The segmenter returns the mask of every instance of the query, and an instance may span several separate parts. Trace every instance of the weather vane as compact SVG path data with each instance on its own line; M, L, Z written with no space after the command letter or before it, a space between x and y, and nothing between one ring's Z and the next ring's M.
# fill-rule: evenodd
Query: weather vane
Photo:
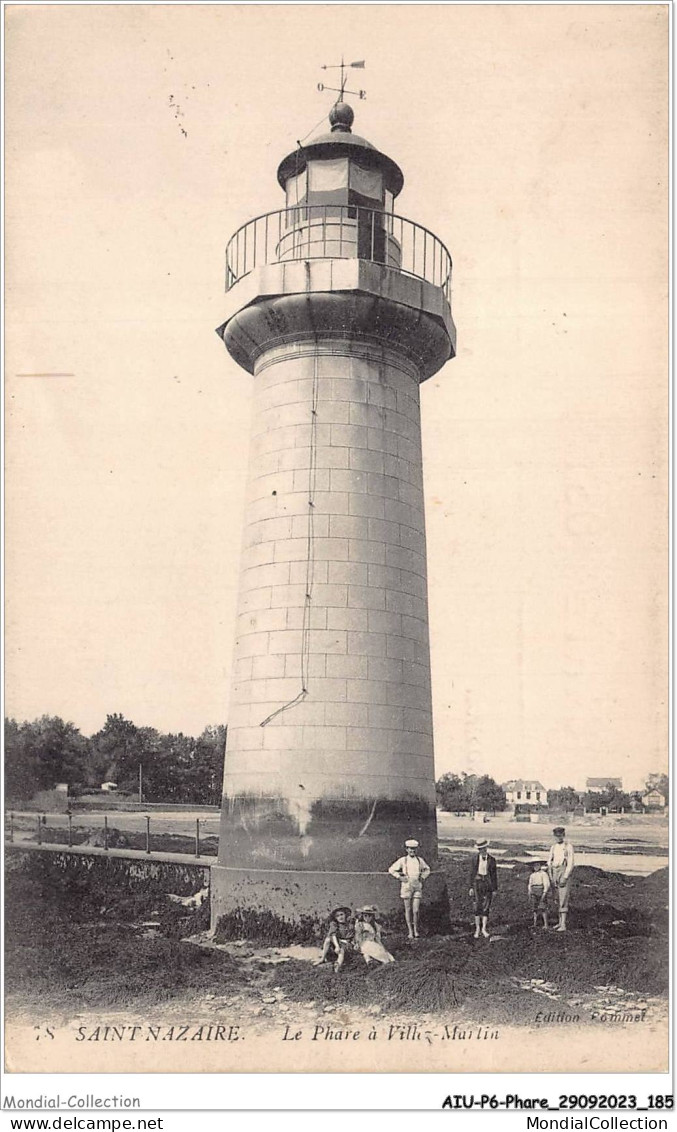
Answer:
M362 89L356 91L350 90L346 90L347 72L349 68L360 69L365 69L365 60L346 63L342 59L341 63L336 65L322 65L321 69L325 70L332 69L340 69L341 77L339 89L326 86L322 83L318 83L317 87L318 91L329 90L338 93L339 97L336 101L342 101L345 94L351 94L357 96L362 100L366 99L366 91Z

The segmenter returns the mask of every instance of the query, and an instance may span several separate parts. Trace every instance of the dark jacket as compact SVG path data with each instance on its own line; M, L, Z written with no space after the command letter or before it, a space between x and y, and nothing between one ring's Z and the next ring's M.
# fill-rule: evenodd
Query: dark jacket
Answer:
M487 870L487 876L493 892L498 891L497 867L496 860L491 854L487 854L488 867ZM474 853L472 859L469 877L469 883L472 888L478 873L480 853Z

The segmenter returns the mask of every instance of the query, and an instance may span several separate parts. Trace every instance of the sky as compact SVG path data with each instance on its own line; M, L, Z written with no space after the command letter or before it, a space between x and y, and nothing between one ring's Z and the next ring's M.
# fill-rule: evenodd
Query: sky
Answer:
M6 317L6 714L22 719L57 713L91 734L115 711L142 725L195 734L227 717L252 386L213 331L224 319L224 247L245 220L284 204L275 168L332 106L321 64L365 58L354 129L399 163L406 181L395 211L433 230L453 254L458 356L421 387L436 768L583 786L586 776L621 776L629 789L667 765L667 6L663 5L195 5L17 6L6 9L7 312Z

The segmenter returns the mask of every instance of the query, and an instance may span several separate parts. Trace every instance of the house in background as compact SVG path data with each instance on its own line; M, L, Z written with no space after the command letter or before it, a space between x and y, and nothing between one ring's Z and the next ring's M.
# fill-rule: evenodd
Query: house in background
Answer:
M641 799L643 807L647 810L652 810L661 811L665 809L666 805L666 799L664 795L657 790L651 790L643 794Z
M605 793L611 788L622 792L622 779L615 777L592 777L586 779L585 791L593 793Z
M542 808L546 808L548 805L546 788L537 780L524 780L518 779L509 781L501 785L506 797L507 807L512 809L514 813L525 813Z

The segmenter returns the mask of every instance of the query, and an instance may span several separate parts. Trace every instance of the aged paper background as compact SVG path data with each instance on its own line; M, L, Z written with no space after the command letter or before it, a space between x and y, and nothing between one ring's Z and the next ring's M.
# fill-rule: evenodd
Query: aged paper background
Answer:
M489 6L15 6L7 8L7 564L6 713L20 719L58 713L90 734L115 710L141 724L196 733L209 722L225 722L251 387L213 332L221 320L224 245L246 219L284 204L274 177L278 162L330 107L330 97L315 92L321 63L366 57L367 102L356 103L356 129L402 165L406 182L397 210L438 234L454 257L458 357L422 389L437 769L540 778L550 786L608 772L634 790L667 760L667 5ZM663 1065L666 1038L616 1034L616 1068ZM10 1065L39 1068L21 1033L8 1032ZM147 1067L187 1069L153 1047ZM270 1068L305 1068L295 1057L270 1051ZM106 1068L131 1068L119 1046L106 1050ZM237 1054L238 1068L258 1065L255 1043ZM52 1063L70 1069L79 1047L70 1045ZM206 1070L232 1067L199 1050ZM563 1069L561 1042L547 1065ZM333 1049L324 1069L344 1067ZM564 1058L579 1061L569 1034ZM364 1053L358 1067L375 1068Z

